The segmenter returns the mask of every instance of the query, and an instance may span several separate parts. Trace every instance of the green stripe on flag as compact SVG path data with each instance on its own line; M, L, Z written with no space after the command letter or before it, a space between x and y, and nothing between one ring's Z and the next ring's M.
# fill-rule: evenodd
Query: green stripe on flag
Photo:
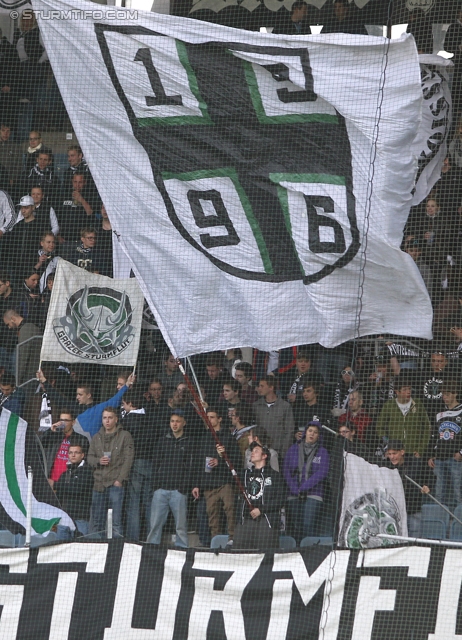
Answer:
M5 442L4 456L5 474L9 491L13 500L22 513L26 516L26 509L23 503L20 490L17 479L15 464L15 446L16 442L17 428L19 421L19 415L11 414L7 427Z
M32 518L32 527L37 533L42 534L46 532L51 530L52 527L60 522L61 518L57 517L59 518L55 518L48 520L41 520L43 519Z
M19 421L19 415L11 414L8 422L5 440L4 459L5 474L9 491L13 500L20 511L26 516L27 514L21 494L16 471L15 462L15 452L17 433L17 429ZM44 533L52 528L55 524L59 523L60 517L47 520L36 518L32 518L32 528L38 533Z

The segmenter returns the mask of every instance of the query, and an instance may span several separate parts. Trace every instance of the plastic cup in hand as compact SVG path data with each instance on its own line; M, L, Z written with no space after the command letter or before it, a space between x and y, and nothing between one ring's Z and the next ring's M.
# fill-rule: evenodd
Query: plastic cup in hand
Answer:
M108 458L110 462L111 460L111 451L106 451L102 453L105 455L104 456Z

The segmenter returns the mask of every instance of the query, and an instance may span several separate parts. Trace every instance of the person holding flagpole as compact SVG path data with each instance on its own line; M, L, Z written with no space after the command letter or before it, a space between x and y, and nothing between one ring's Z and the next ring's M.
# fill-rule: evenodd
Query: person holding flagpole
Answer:
M137 377L132 373L127 379L125 385L121 387L113 397L99 404L94 404L92 389L89 385L81 385L77 387L76 398L74 402L64 396L48 382L42 370L40 369L36 373L37 378L42 384L45 391L51 400L61 407L68 406L77 417L74 431L86 436L90 440L97 432L100 427L102 416L106 407L120 407L123 395L132 387Z

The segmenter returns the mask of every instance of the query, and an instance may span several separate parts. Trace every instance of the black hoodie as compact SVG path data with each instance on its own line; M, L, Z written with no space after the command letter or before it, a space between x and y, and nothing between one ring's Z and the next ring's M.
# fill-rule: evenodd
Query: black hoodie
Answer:
M268 465L260 469L253 468L244 470L241 474L241 480L246 492L246 494L254 507L259 509L271 528L279 528L280 512L285 503L288 491L285 481L282 475L274 470ZM245 518L250 518L250 511L242 495L239 495L239 515L242 523Z

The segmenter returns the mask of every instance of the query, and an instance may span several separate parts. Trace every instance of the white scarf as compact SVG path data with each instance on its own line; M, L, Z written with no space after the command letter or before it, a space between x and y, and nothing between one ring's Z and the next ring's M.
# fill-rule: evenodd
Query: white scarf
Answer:
M404 416L406 416L409 411L411 407L412 401L412 399L409 400L409 402L403 404L399 403L397 399L396 400L397 406L398 406Z
M31 154L36 152L40 150L42 146L43 143L40 143L37 147L33 148L29 146L27 150L27 152Z
M42 397L41 408L39 418L39 432L47 431L52 425L52 418L51 405L47 394L43 392Z

